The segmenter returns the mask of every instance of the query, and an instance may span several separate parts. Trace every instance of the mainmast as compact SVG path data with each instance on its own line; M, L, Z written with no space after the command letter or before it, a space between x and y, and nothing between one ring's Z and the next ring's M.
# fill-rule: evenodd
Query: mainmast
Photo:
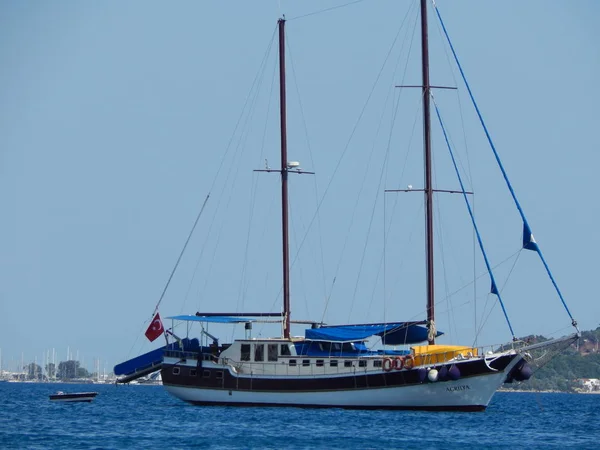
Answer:
M427 12L427 0L420 0L421 16L421 36L422 58L422 86L423 108L424 150L425 188L424 186L425 202L426 255L427 297L427 314L428 340L429 344L435 344L435 324L434 275L433 232L433 198L432 175L431 139L430 122L430 95L429 66L428 39Z
M278 19L279 37L279 64L280 86L280 119L281 141L281 179L282 211L282 228L283 282L283 330L284 338L290 339L290 310L289 253L288 218L288 188L287 184L288 178L287 145L286 104L285 67L285 40L284 35L285 23L285 19Z

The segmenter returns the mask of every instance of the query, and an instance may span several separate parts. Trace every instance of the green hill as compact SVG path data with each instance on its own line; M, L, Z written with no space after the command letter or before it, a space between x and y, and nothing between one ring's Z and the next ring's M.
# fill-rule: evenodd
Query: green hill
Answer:
M549 391L576 392L581 386L577 383L580 378L593 378L600 379L600 354L599 350L600 334L600 327L595 330L584 331L580 340L556 356L542 368L536 371L530 380L520 383L505 384L502 388L513 390ZM542 341L547 339L538 336L526 338L530 341Z

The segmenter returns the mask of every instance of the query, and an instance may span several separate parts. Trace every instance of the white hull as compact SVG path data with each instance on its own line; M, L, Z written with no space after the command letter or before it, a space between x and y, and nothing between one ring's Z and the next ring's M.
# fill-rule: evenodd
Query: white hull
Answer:
M200 404L262 405L279 406L304 406L327 407L420 409L485 409L495 392L505 380L507 371L501 371L496 373L450 381L409 386L314 392L268 392L242 391L179 386L165 386L168 392L174 396L188 402Z

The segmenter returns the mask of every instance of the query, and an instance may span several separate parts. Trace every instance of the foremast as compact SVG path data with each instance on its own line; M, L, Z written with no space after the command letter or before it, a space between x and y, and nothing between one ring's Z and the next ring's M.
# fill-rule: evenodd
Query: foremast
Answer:
M429 62L428 39L427 12L427 0L420 0L421 16L422 81L423 120L424 140L424 174L425 184L424 188L425 202L426 259L427 308L427 317L428 339L429 344L435 344L436 329L435 324L434 268L433 235L433 197L432 174L431 137L430 102Z
M288 221L288 173L287 148L286 96L285 71L285 18L278 19L279 41L279 65L280 87L280 126L281 148L281 194L282 228L282 247L283 289L283 338L290 339L290 295L289 244Z

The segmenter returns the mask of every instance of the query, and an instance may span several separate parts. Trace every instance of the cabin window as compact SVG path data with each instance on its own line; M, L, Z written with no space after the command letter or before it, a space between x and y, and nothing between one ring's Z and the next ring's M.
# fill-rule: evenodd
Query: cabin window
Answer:
M255 344L254 359L254 361L264 361L264 344Z
M330 366L331 367L338 367L338 360L332 360L329 362Z
M285 356L290 356L291 354L291 352L289 346L286 344L282 344L280 347L280 355Z
M330 342L319 342L318 346L321 351L331 353L332 349L332 343Z
M203 377L205 378L209 378L211 373L209 370L204 370L203 373Z
M190 369L190 376L196 376L197 374L197 373L196 369Z
M381 368L382 366L382 360L374 360L373 363L373 367L377 368Z
M250 361L250 344L241 344L241 361Z
M278 348L277 344L268 344L268 352L267 350L268 356L268 361L277 361L278 359L278 353L277 355Z
M223 377L223 371L216 371L216 378L218 379L222 379Z
M346 360L345 362L344 360L344 367L353 367L353 362L351 361Z
M289 361L289 365L292 366L296 366L297 362L295 359L290 359Z
M180 373L180 368L178 367L174 367L172 371L173 375L179 375Z
M305 358L302 362L302 366L305 367L310 366L310 360L306 359Z
M359 367L366 367L367 365L367 361L365 360L359 360Z
M324 360L316 360L316 366L319 367L323 367L324 365Z

